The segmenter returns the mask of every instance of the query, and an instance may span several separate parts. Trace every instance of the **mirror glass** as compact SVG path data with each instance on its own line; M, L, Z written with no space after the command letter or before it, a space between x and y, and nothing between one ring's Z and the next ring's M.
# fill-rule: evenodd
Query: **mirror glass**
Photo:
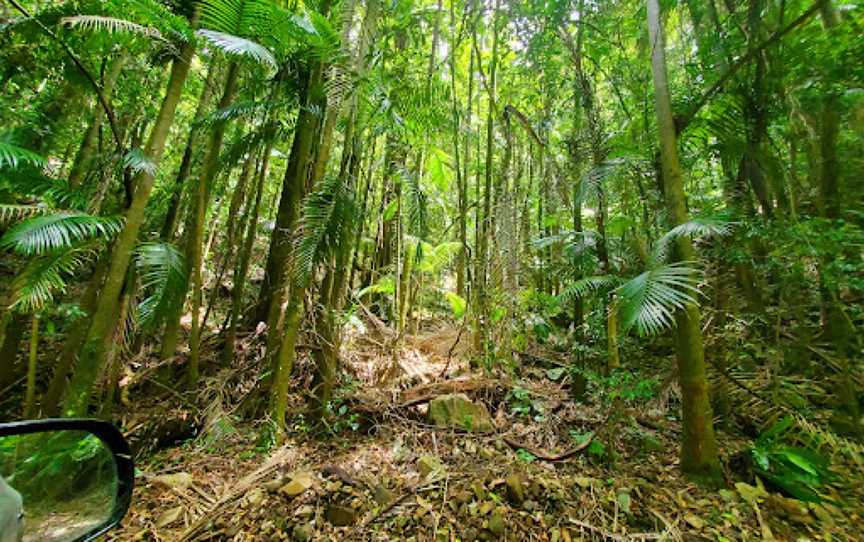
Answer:
M85 431L64 430L0 437L0 542L71 542L92 531L110 519L117 496L118 477L112 453L99 438Z

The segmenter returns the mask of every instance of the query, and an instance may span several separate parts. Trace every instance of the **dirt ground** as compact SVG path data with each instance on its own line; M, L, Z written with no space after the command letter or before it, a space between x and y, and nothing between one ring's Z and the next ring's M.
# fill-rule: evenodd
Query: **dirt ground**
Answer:
M374 321L368 328L351 334L343 346L343 362L351 369L334 405L334 421L325 436L310 429L302 413L304 397L293 396L288 439L278 448L261 445L261 426L242 421L239 413L250 392L238 375L253 366L261 353L254 336L246 338L242 361L235 369L208 376L210 393L193 397L178 395L162 418L193 417L203 420L195 437L144 455L138 462L137 486L130 515L110 538L117 541L266 540L402 540L427 541L518 540L534 541L623 540L861 540L862 493L860 465L851 457L834 457L836 467L855 476L840 476L825 490L830 499L816 505L782 497L735 465L748 441L721 428L717 436L727 468L726 486L718 490L703 489L683 478L678 470L679 404L673 380L661 378L662 388L650 401L602 401L590 387L584 397L574 401L572 382L541 362L546 354L525 355L517 372L486 374L467 368L468 335L451 327L407 339L396 356L385 330L374 330ZM485 435L434 426L428 419L423 394L456 382L472 401L486 405L496 428ZM133 433L146 433L144 417L125 420ZM309 367L298 367L300 382L309 377Z

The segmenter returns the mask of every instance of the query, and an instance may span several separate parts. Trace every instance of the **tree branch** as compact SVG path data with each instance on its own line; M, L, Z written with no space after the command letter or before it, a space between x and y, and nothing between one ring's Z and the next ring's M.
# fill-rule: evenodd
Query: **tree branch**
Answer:
M824 0L818 0L797 18L754 48L751 49L728 68L726 72L705 92L688 112L676 119L676 131L679 135L688 127L698 113L723 87L739 70L765 49L771 46L793 30L805 23L818 12Z

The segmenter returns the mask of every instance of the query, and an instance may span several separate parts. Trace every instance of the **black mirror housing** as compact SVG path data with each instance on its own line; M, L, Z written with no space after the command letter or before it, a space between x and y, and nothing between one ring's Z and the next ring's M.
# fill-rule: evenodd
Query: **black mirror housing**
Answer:
M41 433L64 432L63 431L88 433L96 437L111 454L116 468L116 494L111 511L106 520L93 527L86 533L74 539L74 542L84 542L94 540L119 524L127 512L130 505L134 486L134 462L128 444L120 431L113 425L105 421L92 419L44 419L6 423L0 424L0 438L23 435L31 435Z

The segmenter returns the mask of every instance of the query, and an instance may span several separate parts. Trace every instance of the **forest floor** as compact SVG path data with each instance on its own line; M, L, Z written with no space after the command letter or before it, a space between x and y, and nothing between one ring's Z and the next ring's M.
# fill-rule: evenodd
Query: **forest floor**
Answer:
M123 420L139 453L137 485L130 514L111 540L189 541L194 540L413 540L420 541L527 540L563 542L582 540L859 540L864 526L864 484L849 482L861 475L860 465L846 466L858 476L842 476L826 490L832 501L809 505L774 493L737 465L749 440L720 428L718 437L727 471L726 486L718 491L701 488L682 477L678 468L679 406L674 379L667 378L672 357L656 358L657 372L665 383L650 400L603 399L591 387L579 401L572 399L573 387L546 351L523 355L521 368L511 375L485 373L467 367L468 335L449 325L407 339L394 357L389 331L373 320L364 332L354 332L344 343L342 360L350 375L337 392L333 420L325 436L311 429L303 416L304 396L294 395L289 438L278 448L260 444L261 425L240 421L254 393L244 374L260 365L262 342L257 334L245 337L237 366L207 375L204 390L192 398L162 385L148 387L140 377L148 371L144 363L125 379L135 398L134 413ZM447 391L459 391L489 407L495 430L482 434L437 427L428 420L426 399ZM301 380L312 378L308 360L298 366ZM149 399L138 398L146 388Z

